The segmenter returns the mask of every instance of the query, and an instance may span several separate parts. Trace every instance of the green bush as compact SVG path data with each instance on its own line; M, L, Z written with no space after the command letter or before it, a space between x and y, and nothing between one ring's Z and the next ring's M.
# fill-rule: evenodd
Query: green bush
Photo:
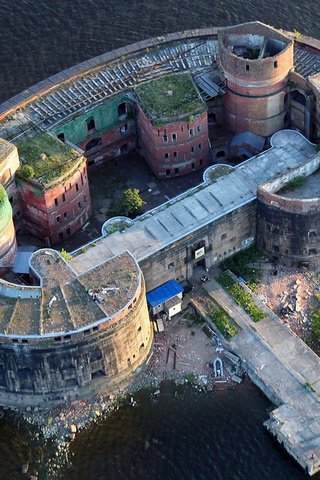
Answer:
M258 322L268 315L258 307L254 302L250 294L247 292L226 273L222 273L218 278L218 281L220 284L230 295L250 316L254 322Z
M260 259L262 254L254 245L246 250L237 254L230 258L225 260L222 265L224 269L232 271L235 275L245 278L248 282L253 281L258 286L259 282L260 272L255 269L251 267L248 267L248 263L252 263Z
M66 262L70 262L72 259L73 258L71 254L64 249L61 249L60 254L62 257Z
M319 342L320 340L320 310L318 309L311 314L312 320L312 331Z

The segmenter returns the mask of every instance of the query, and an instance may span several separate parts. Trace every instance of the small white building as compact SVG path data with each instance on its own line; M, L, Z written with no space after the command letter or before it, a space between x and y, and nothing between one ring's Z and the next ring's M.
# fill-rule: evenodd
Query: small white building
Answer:
M175 280L171 280L167 282L153 290L147 293L147 300L150 307L153 315L163 312L167 313L169 319L173 316L181 311L182 298L183 288L180 283Z

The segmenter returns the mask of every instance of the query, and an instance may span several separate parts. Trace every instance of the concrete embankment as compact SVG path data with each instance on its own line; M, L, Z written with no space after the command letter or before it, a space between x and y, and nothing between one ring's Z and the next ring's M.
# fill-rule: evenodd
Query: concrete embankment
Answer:
M266 427L305 470L310 476L320 471L320 360L307 345L273 314L268 311L268 316L256 324L229 296L215 281L210 281L204 286L208 292L236 321L242 330L228 342L229 348L241 357L244 368L251 379L278 408L271 412L270 419L265 422Z

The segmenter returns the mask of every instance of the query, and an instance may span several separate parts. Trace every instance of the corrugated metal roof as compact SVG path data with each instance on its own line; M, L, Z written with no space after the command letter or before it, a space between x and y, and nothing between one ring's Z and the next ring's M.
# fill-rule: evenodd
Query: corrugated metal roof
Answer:
M153 307L155 307L183 292L183 287L174 279L167 282L153 290L147 293L147 300L149 304Z

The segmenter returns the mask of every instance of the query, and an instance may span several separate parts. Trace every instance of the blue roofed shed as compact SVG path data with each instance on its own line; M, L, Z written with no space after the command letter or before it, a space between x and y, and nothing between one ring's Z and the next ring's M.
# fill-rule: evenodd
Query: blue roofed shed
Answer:
M162 311L166 311L170 319L172 315L173 315L181 311L181 303L183 288L180 283L175 280L171 280L151 291L147 293L147 299L148 303L152 308L153 315Z

